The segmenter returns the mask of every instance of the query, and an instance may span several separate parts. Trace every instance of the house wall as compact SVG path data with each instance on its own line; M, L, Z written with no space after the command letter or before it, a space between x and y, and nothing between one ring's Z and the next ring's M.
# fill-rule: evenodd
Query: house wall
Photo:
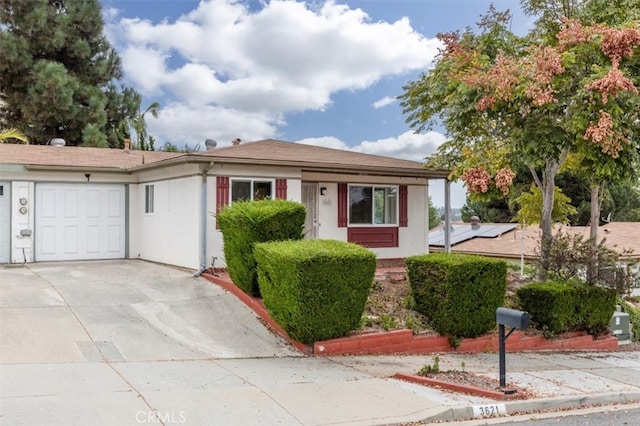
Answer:
M35 214L34 193L34 186L33 182L21 181L15 181L11 183L11 211L10 262L14 263L33 262L34 256L34 230L35 226L34 221ZM21 235L21 230L26 230L30 231L30 235ZM26 204L21 204L20 199L26 200ZM21 211L22 207L26 208L26 214Z
M370 249L381 259L405 258L409 256L428 252L428 191L427 186L417 185L408 185L408 227L398 227L399 247L389 248L374 248ZM325 195L319 195L319 238L326 239L334 239L347 241L348 227L338 227L338 209L337 205L338 193L338 183L320 182L319 187L327 187ZM390 184L389 181L383 180L379 183ZM351 183L372 183L359 181Z
M262 178L287 178L287 199L293 201L301 202L301 187L300 170L293 168L254 166L222 165L214 165L209 172L207 182L207 219L206 226L207 230L206 253L206 267L211 267L214 256L213 266L218 267L225 267L226 263L223 250L223 237L221 231L216 228L216 224L215 215L217 202L216 195L216 180L217 176L227 176L233 178L243 177Z
M195 269L199 269L200 257L200 210L200 203L202 179L200 175L160 180L150 180L148 175L144 183L130 185L130 246L132 250L130 256L152 261ZM145 213L145 185L154 185L154 213Z

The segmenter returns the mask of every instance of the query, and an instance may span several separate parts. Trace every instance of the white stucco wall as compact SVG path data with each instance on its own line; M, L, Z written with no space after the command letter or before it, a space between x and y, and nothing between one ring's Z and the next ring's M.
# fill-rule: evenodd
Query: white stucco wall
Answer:
M201 176L194 176L163 180L154 180L130 186L130 218L135 219L130 222L130 247L136 249L129 256L152 261L195 269L199 268L200 248L200 212ZM154 185L154 213L145 213L145 185Z
M11 247L10 256L10 262L14 263L33 262L34 254L34 214L35 208L34 186L33 182L19 181L15 181L11 183L11 230L10 243ZM32 234L28 236L21 235L21 230L27 230ZM24 204L20 203L21 199L26 200ZM26 209L25 213L21 212L21 208Z

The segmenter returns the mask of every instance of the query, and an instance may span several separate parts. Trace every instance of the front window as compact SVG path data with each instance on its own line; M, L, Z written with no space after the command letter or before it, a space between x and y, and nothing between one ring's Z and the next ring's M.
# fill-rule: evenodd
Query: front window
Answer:
M349 224L355 224L382 225L397 224L398 199L397 194L397 187L375 186L349 186Z
M231 202L240 201L254 201L273 198L273 181L269 180L239 179L231 179Z
M145 185L145 213L150 214L150 213L154 213L154 185Z

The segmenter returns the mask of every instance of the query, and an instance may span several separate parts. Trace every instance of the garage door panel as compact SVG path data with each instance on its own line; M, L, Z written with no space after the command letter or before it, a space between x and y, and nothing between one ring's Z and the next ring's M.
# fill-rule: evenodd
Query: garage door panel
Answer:
M63 236L64 244L63 253L66 255L77 255L79 252L78 245L79 247L79 230L77 225L67 225L62 229L64 229Z
M78 190L64 190L64 196L62 200L64 204L64 212L63 219L77 219L80 217L79 210L79 198Z
M101 242L100 233L100 225L89 225L87 228L87 236L86 240L87 244L87 253L95 254L100 252L100 240Z
M100 184L36 184L36 261L125 258L125 224L124 185Z
M100 192L97 190L88 190L87 192L86 205L85 203L86 209L86 214L87 218L99 218L101 209L100 200Z
M0 263L8 263L10 259L10 186L9 182L0 182Z
M56 250L56 246L55 242L57 241L57 234L55 226L43 226L38 230L38 234L40 237L40 242L39 246L40 248L40 252L45 255L51 255L55 254Z
M109 191L107 195L107 202L108 206L106 210L108 217L112 218L116 218L120 217L120 213L122 209L121 200L120 194L116 191Z
M43 189L40 195L40 201L38 204L42 206L41 209L41 217L48 219L55 219L56 215L56 191L53 189Z

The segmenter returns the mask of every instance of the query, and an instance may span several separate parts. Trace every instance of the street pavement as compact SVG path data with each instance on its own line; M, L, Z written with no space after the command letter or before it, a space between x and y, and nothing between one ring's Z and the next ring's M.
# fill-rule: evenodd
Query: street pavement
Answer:
M507 384L524 388L536 395L535 399L503 402L439 390L391 378L397 372L412 373L433 362L433 355L320 357L303 356L283 339L267 330L253 312L228 292L202 278L193 277L189 271L139 260L44 263L0 267L0 425L125 425L148 424L221 425L374 425L471 419L480 407L499 405L500 412L512 413L640 401L640 351L507 354ZM498 354L439 354L440 370L464 370L498 379Z

